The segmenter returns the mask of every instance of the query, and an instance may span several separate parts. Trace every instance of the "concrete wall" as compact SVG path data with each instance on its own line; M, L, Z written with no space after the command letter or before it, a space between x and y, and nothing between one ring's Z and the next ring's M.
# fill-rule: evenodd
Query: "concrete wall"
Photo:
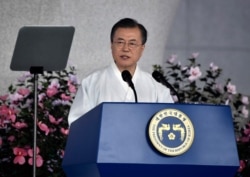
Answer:
M143 68L151 72L153 64L161 64L165 53L165 46L167 42L167 37L174 13L179 1L175 0L113 0L52 0L0 0L0 7L0 69L1 73L0 78L0 94L5 94L10 83L14 83L16 79L21 73L18 71L10 71L10 65L19 28L26 25L73 25L76 29L72 47L69 58L69 62L77 66L79 79L83 77L88 73L103 66L112 61L110 49L110 40L109 36L112 25L120 19L126 17L134 18L145 25L149 32L149 36L146 50L141 60L141 64Z
M145 52L140 63L143 68L151 72L153 64L163 64L171 54L177 54L182 63L185 63L187 58L194 52L200 52L198 62L202 64L202 68L208 68L210 61L223 68L223 78L232 78L232 84L237 85L237 91L250 96L250 72L249 68L250 64L250 1L242 0L208 0L204 1L198 0L108 0L90 0L92 1L83 0L0 0L0 66L0 94L6 93L9 84L15 82L16 78L20 75L20 72L12 71L9 68L17 35L19 28L25 25L73 25L76 29L74 39L69 58L69 62L77 66L79 78L83 78L86 74L103 66L111 61L109 34L112 26L119 19L125 17L132 17L143 23L147 28L149 33L149 37Z
M222 81L228 78L232 79L232 84L236 85L237 91L244 94L250 95L250 47L250 1L242 0L208 0L204 1L198 0L180 0L170 31L165 51L166 57L170 56L172 54L177 54L182 63L186 62L187 57L190 57L192 52L199 52L200 54L197 60L203 69L208 69L210 62L213 62L224 70L220 81Z

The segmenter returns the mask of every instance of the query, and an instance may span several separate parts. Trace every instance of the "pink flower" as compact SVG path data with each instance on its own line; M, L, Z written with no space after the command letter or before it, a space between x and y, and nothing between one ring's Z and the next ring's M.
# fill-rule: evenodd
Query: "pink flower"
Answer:
M53 79L55 80L52 80L50 86L49 84L49 88L54 88L52 87L59 88L60 86L59 81L57 79Z
M49 131L51 133L55 132L57 129L55 128L50 128Z
M23 83L25 80L27 78L31 76L31 73L29 72L25 72L21 77L17 79L18 81Z
M34 105L31 103L33 103L33 99L26 99L25 105L24 103L22 107L21 105L22 110L24 108L29 108Z
M64 129L63 126L60 130L60 132L64 135L68 135L69 133L69 129Z
M8 115L9 113L9 107L5 106L7 105L4 105L0 106L0 116L4 116L4 117Z
M227 86L227 92L232 94L236 94L236 86L231 84L230 81Z
M27 151L29 156L32 157L33 157L33 147L32 149L28 149L28 151ZM39 147L36 147L36 154L39 154L40 152L40 151Z
M64 157L65 151L63 150L61 150L61 157Z
M178 102L178 97L175 95L173 95L172 98L174 101L174 102Z
M13 149L14 156L15 155L17 156L15 157L13 162L15 163L13 164L18 164L23 165L25 162L25 156L27 156L27 151L25 149L16 147L14 148Z
M30 94L30 90L26 88L19 88L18 92L17 90L18 94L19 94L23 96L24 97L28 96Z
M36 151L36 165L37 167L41 167L43 164L43 159L41 155L39 155L40 150L37 146ZM33 149L29 149L28 151L28 155L32 158L29 158L28 163L31 165L33 165L33 157L32 159L33 155Z
M36 155L36 165L37 167L41 167L43 164L43 159L41 155ZM28 163L31 165L33 165L33 158L29 158Z
M53 106L62 105L70 105L70 102L68 101L66 101L58 99L56 101L55 99L52 103Z
M55 87L50 87L52 88L48 88L46 92L47 96L50 97L51 97L58 93L58 89Z
M245 107L247 106L243 106L241 112L242 110L242 113L244 117L244 118L248 118L249 114L249 110Z
M181 62L179 60L177 64L180 68L181 66Z
M7 120L11 120L13 122L17 121L16 120L16 113L17 111L5 105L1 105L3 106L0 106L0 116L6 117L4 118Z
M13 142L15 140L15 136L12 135L8 137L8 141Z
M5 101L6 101L9 95L7 93L6 95L2 95L0 96L0 100Z
M197 52L193 53L192 52L192 57L195 58L197 58L199 55L199 53Z
M65 153L64 150L60 149L57 151L57 154L62 158L63 158Z
M14 124L11 125L17 129L20 129L28 127L28 125L26 123L22 122L17 122Z
M181 68L182 71L185 71L189 68L186 66Z
M46 93L48 96L49 97L51 97L58 93L58 89L60 86L59 82L57 82L59 81L55 79L53 80L52 80L50 85L48 87Z
M201 72L199 67L197 66L195 67L191 67L189 73L190 75L188 79L192 82L193 81L199 78L202 74L202 72Z
M214 65L213 61L211 64L210 62L210 67L212 71L217 71L219 67L215 65Z
M72 82L68 82L68 84L67 84L69 88L69 92L72 93L76 93L76 87L72 84L70 83Z
M44 104L40 102L39 104L38 102L39 107L43 109L44 109Z
M174 63L175 59L176 61L177 55L174 54L172 55L171 56L167 61L169 63Z
M246 128L244 131L244 135L245 134L249 136L250 136L250 128Z
M62 93L64 94L61 94L61 95L62 100L69 101L67 100L71 100L71 97L66 95L67 94Z
M15 102L23 99L23 96L20 94L16 92L16 93L9 95L10 100L13 102Z
M242 96L241 100L243 104L248 105L249 103L248 97L246 96Z
M56 118L54 116L50 115L49 116L49 121L53 124L58 125L61 121L62 123L63 118L59 118L57 121Z
M215 90L221 93L223 92L223 88L222 85L217 83L215 86Z
M69 74L69 79L71 83L75 84L79 83L78 82L76 75Z
M244 143L248 143L250 141L250 137L248 136L249 137L243 136L245 137L241 137L240 140L240 141Z
M42 93L38 95L38 99L40 103L46 96L46 94L44 93Z
M245 162L242 160L240 160L240 166L238 170L238 172L242 172L243 170L246 166Z
M40 121L39 123L38 121L38 126L40 129L40 130L45 132L45 135L48 135L49 131L49 130L48 126Z

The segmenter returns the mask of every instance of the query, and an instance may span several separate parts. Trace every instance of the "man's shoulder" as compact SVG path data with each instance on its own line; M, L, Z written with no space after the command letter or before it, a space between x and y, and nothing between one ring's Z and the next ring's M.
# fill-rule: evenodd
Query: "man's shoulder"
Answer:
M145 79L152 80L153 80L153 78L151 74L149 72L142 69L138 67L139 71L139 77L141 77Z
M84 81L98 80L105 75L106 71L107 72L109 68L109 66L104 66L106 67L100 68L92 72L86 76L83 80Z

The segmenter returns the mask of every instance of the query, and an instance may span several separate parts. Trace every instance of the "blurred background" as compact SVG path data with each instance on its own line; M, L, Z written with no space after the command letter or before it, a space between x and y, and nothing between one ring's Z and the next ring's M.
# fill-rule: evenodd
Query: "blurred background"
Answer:
M242 0L211 0L207 1L189 0L122 0L94 0L90 1L84 0L7 0L9 1L0 0L0 66L0 95L7 93L9 85L14 82L23 72L10 70L10 65L14 49L18 31L22 26L35 25L67 25L74 26L76 31L70 53L68 64L77 66L77 74L80 80L89 73L106 65L112 61L109 38L111 27L120 19L126 17L133 18L144 24L148 31L149 35L145 51L140 62L141 67L150 72L154 71L152 65L157 64L163 64L172 54L176 54L180 63L185 63L192 53L197 52L200 54L197 60L201 65L206 70L211 62L223 69L223 79L232 78L232 84L237 86L237 91L250 96L250 81L249 77L250 53L250 1Z

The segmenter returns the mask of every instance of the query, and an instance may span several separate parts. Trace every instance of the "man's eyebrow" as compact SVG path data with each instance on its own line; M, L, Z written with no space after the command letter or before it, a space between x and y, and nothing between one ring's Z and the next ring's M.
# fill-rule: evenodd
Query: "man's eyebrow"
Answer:
M125 41L125 39L121 38L117 38L117 40L121 40ZM138 41L135 39L131 39L128 41Z
M122 38L117 38L117 40L121 40L126 41Z

